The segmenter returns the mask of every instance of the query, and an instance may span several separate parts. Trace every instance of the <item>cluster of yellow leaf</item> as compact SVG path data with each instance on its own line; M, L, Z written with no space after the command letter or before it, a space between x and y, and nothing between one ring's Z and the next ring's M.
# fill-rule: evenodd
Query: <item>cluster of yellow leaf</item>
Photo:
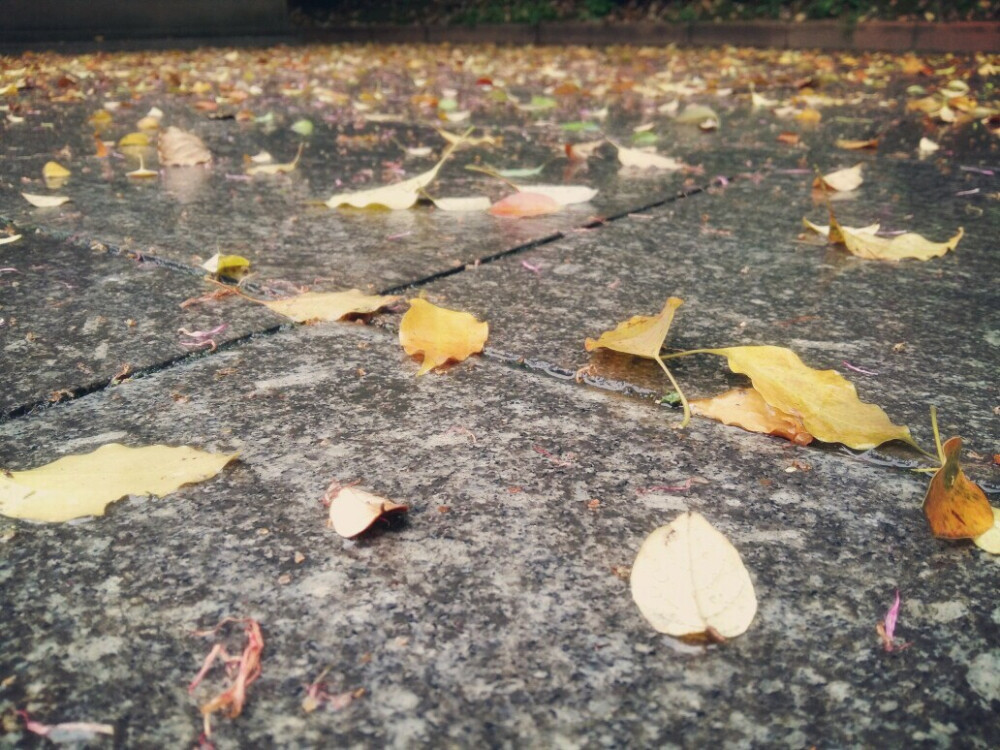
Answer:
M867 259L891 261L899 261L905 259L928 260L935 257L939 257L954 249L965 233L961 226L955 235L945 242L933 242L915 233L907 233L893 237L883 237L876 234L880 228L877 224L862 228L845 227L838 222L831 207L829 211L830 221L829 227L822 227L803 218L803 223L808 229L827 237L831 243L843 245L851 254Z

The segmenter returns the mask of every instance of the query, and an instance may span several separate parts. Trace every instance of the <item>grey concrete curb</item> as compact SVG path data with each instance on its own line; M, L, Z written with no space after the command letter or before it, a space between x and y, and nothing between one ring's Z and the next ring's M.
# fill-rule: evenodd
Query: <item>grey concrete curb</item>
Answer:
M556 22L531 25L505 24L482 26L402 26L378 25L302 30L303 40L311 42L357 42L537 44L548 45L574 44L595 45L732 45L781 48L806 48L902 52L1000 52L1000 22L963 22L943 23L872 21L852 27L838 21L817 21L794 23L762 21L676 24Z

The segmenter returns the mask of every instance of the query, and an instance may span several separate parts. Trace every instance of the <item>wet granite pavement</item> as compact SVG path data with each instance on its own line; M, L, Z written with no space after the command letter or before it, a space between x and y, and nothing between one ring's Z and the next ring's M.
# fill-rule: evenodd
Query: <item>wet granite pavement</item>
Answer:
M662 151L693 166L682 172L645 176L620 172L610 145L582 166L559 155L562 143L594 137L560 127L596 109L597 98L561 94L555 111L525 112L489 98L482 76L511 61L472 49L449 73L391 48L345 48L351 106L290 90L291 67L261 72L238 52L219 53L262 90L253 113L274 112L271 122L207 117L212 100L228 115L250 106L223 90L214 58L152 58L168 88L143 89L140 64L66 103L50 96L98 74L83 61L65 62L69 84L45 87L44 64L28 59L35 83L17 94L1 138L0 218L23 238L0 246L0 467L18 471L110 442L186 445L241 454L220 476L162 499L132 495L86 523L42 525L0 518L0 745L37 746L13 710L47 721L112 722L120 747L195 745L202 725L198 706L223 684L217 675L191 696L186 689L212 642L191 634L229 617L254 617L264 630L263 673L239 718L215 720L215 746L677 746L996 746L1000 741L998 560L971 545L933 540L919 508L927 478L901 465L920 456L890 447L861 457L833 446L802 446L701 420L676 431L679 412L654 401L670 387L651 363L583 348L583 341L635 314L654 314L671 294L684 299L667 342L669 350L748 343L789 346L814 368L837 368L929 448L928 405L937 404L943 432L966 438L968 471L996 505L1000 474L991 460L1000 443L1000 296L997 292L997 141L979 121L937 132L900 95L919 78L880 73L872 86L833 85L819 128L750 109L745 84L773 64L773 95L788 94L807 61L750 54L734 74L737 53L689 52L665 66L678 79L720 69L742 95L693 94L720 111L722 128L704 133L657 110L664 100L620 86L600 127L623 143L651 121ZM644 536L688 508L702 513L739 548L753 578L761 608L749 632L724 644L694 646L654 633L631 602L626 573ZM363 323L296 326L236 295L220 298L197 265L218 251L248 256L255 271L247 290L359 288L419 294L491 322L485 355L421 378L395 339L401 307ZM337 191L387 182L429 169L443 145L433 117L412 102L436 82L435 94L469 104L472 124L503 141L457 152L431 188L434 195L505 194L503 183L463 168L470 163L508 168L546 165L540 180L598 187L594 200L546 217L514 220L416 207L408 211L333 211L312 204ZM826 170L866 164L862 188L833 204L842 223L916 231L937 240L966 229L957 251L925 263L864 262L803 234L802 217L822 221L825 209L809 189L813 166ZM216 158L211 168L163 169L153 181L128 180L139 154L115 149L108 160L94 157L91 116L109 97L123 102L104 137L117 141L151 106L204 138ZM322 493L333 478L411 504L406 519L351 542L326 529ZM564 69L611 82L658 75L656 54L569 52ZM691 398L740 382L716 357L675 359L670 366ZM61 208L31 209L18 192L46 193L40 167L52 158L72 168ZM305 140L303 159L291 175L245 177L244 156L265 149L285 162ZM302 711L305 687L325 671L330 693L364 692L339 710ZM503 70L522 102L565 78L538 66ZM887 654L874 631L898 588L904 598L897 635L911 646ZM836 150L834 139L883 133L877 153ZM223 324L214 349L186 347L180 330L209 331ZM914 144L927 133L942 142L939 154L918 160ZM331 64L318 48L303 48L318 77ZM304 139L287 128L303 116L317 127ZM431 156L407 159L402 146L432 146ZM802 135L800 147L776 142L789 129ZM217 88L193 96L196 73ZM383 66L350 63L372 53Z

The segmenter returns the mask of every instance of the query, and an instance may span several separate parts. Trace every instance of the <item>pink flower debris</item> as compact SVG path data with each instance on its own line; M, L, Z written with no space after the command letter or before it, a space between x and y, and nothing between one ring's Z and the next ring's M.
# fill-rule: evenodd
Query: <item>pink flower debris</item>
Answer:
M319 676L316 681L306 686L306 696L302 702L302 708L307 714L326 704L331 711L340 711L349 706L354 700L363 696L367 690L361 688L336 694L330 694L327 690L327 683L323 680L329 671L328 667Z
M96 735L114 736L114 725L88 722L69 722L52 725L47 725L30 719L27 711L17 709L17 713L25 722L25 728L29 731L44 737L55 743L79 743L88 741Z
M880 373L876 371L867 370L853 365L845 360L841 363L848 369L858 373L870 376L876 376Z
M526 269L536 274L539 274L541 270L541 266L531 264L526 260L521 260L521 265Z
M201 706L204 722L204 737L211 738L211 714L217 711L228 711L229 718L236 718L241 714L246 697L246 689L261 676L260 658L264 645L259 623L251 618L240 619L228 618L221 622L212 630L195 633L199 635L215 634L226 623L235 622L244 624L247 643L240 657L229 656L221 644L216 644L206 657L201 669L188 687L188 692L192 693L210 669L217 658L221 657L226 665L227 675L231 682L229 688Z
M899 592L897 588L895 598L893 603L887 612L883 621L876 624L876 629L886 652L892 652L898 650L902 650L910 646L910 643L896 643L894 636L894 631L897 624L901 601Z
M217 347L213 337L223 332L228 328L228 324L224 323L208 331L190 331L185 328L178 329L178 333L188 337L190 340L183 340L178 343L183 346L189 348L199 348L210 347L210 351L214 351Z

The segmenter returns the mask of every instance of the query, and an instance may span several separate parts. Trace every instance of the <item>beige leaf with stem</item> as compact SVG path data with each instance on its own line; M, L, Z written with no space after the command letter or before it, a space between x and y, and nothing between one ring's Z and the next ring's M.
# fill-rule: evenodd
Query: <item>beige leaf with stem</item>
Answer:
M158 153L161 166L191 166L212 162L212 155L202 140L196 135L172 126L161 132L158 138Z
M336 321L352 314L364 315L375 312L397 301L400 296L388 295L367 295L356 288L347 291L326 293L316 292L308 292L286 299L260 302L273 311L300 323Z
M213 454L185 446L177 447L158 445L134 448L112 442L88 454L66 456L46 465L27 471L3 472L0 476L0 514L12 517L45 522L60 522L86 516L102 516L107 505L129 494L150 494L164 496L186 484L203 481L214 476L239 454Z
M356 208L364 208L379 206L392 210L402 210L410 208L417 202L421 191L435 179L440 169L461 141L457 141L448 146L437 163L430 170L398 183L371 189L334 195L325 202L329 208L337 208L344 205Z
M674 171L683 169L686 165L672 158L655 153L628 148L609 140L617 149L619 160L623 167L629 168Z
M859 163L852 167L829 173L815 179L813 183L815 187L825 187L835 191L844 192L856 190L863 182L863 177L861 171L864 163Z
M651 533L642 544L631 569L630 586L633 598L643 616L659 632L677 637L698 636L733 638L745 632L752 622L757 610L757 602L751 578L735 547L699 513L689 511Z
M688 424L690 417L690 408L688 402L672 374L663 362L660 353L674 316L675 312L683 303L682 299L670 296L658 316L635 316L617 326L614 330L604 332L597 340L588 338L585 341L585 349L589 352L597 348L606 348L618 352L655 360L664 371L680 398L684 411L682 427Z
M1000 555L1000 509L994 507L992 510L994 517L994 523L992 527L984 533L973 539L974 544L987 552L996 555Z
M420 376L451 361L459 362L482 350L488 335L489 328L488 323L479 321L471 314L439 307L421 298L415 298L409 301L411 306L400 321L399 332L400 343L406 353L411 356L422 355L423 360L416 376Z
M489 198L485 196L472 196L468 197L453 197L429 198L439 210L449 212L479 212L489 210L492 204Z
M804 218L803 223L805 227L826 238L829 238L831 230L829 225L826 226L818 225ZM843 230L846 229L852 232L857 232L870 234L874 234L881 230L880 224L876 223L862 228L839 227Z
M882 237L870 232L842 226L836 220L831 210L831 218L829 239L844 245L850 253L859 257L876 260L895 261L906 259L928 260L935 257L939 257L954 249L964 234L964 229L960 227L955 235L945 242L933 242L916 233L907 233L893 237Z
M282 173L288 173L294 171L299 161L305 144L301 142L296 155L292 162L286 163L259 163L247 168L246 174L253 176L259 174L272 175Z
M340 536L347 538L356 537L368 529L379 519L389 514L397 514L409 510L406 504L399 504L365 491L352 487L346 487L340 489L330 502L329 511L329 523Z
M867 450L892 440L900 440L917 447L907 426L895 425L879 406L860 401L854 385L834 370L816 370L806 366L796 354L787 348L772 346L742 346L716 349L698 350L669 355L665 359L696 353L708 353L726 357L731 370L749 376L754 387L768 404L801 420L807 432L823 442L840 443L858 450Z
M145 168L143 157L140 154L139 158L140 166L135 170L126 173L127 177L139 179L157 177L157 171Z
M44 208L56 207L70 201L71 198L64 196L55 196L21 193L24 198L35 207Z
M21 239L23 235L19 234L15 234L13 235L0 237L0 245L12 243L17 241Z

